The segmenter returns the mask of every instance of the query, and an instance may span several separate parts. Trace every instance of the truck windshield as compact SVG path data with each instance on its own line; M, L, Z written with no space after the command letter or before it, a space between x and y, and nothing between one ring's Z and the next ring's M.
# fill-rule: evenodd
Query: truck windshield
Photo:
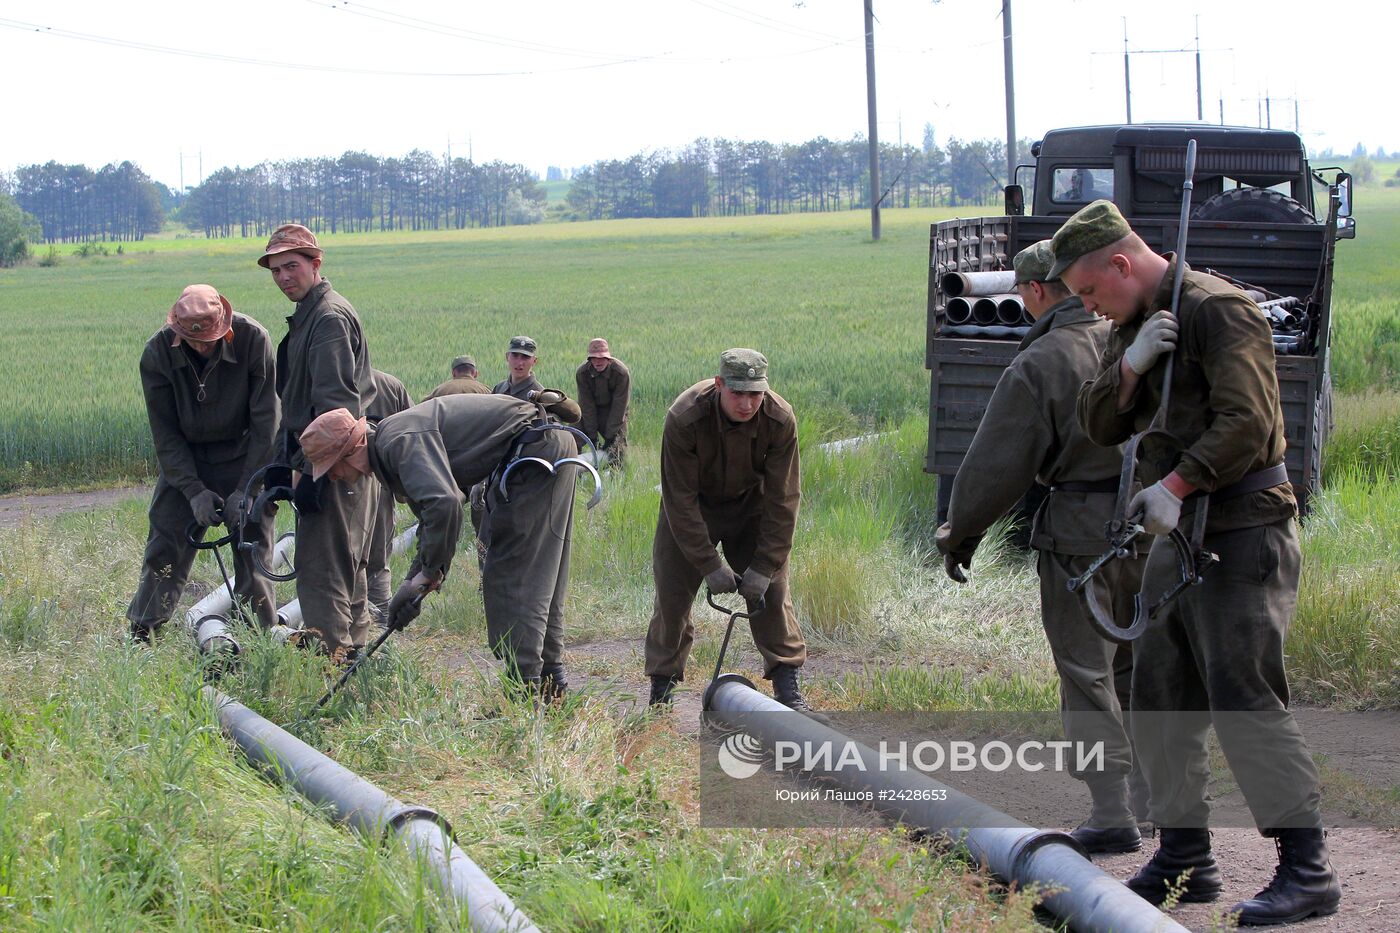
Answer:
M1058 167L1054 169L1051 198L1054 203L1086 203L1100 198L1111 199L1113 195L1113 168Z

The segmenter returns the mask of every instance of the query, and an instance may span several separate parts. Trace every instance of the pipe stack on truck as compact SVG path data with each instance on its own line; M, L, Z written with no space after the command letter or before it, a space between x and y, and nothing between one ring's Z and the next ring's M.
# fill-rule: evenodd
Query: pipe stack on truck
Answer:
M1017 180L1030 173L1032 214L1023 214L1024 190L1019 183L1007 186L1005 215L945 221L931 226L928 273L926 366L931 372L929 437L924 470L939 477L939 522L945 519L952 483L1001 373L1015 355L1028 326L1005 324L1011 310L975 313L977 297L1010 292L1011 260L1021 249L1052 235L1067 218L1099 195L1111 198L1151 248L1171 252L1177 239L1187 138L1198 139L1187 261L1196 271L1212 271L1251 291L1274 332L1276 367L1288 446L1285 459L1294 491L1303 507L1320 482L1323 448L1331 425L1330 326L1335 244L1353 236L1351 177L1338 169L1329 181L1307 162L1305 147L1296 132L1189 124L1137 124L1054 130L1031 148L1035 162L1017 167Z

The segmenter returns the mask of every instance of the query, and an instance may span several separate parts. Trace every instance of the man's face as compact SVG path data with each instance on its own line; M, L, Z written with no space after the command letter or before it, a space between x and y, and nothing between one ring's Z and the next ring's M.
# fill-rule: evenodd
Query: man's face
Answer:
M761 391L736 391L729 388L720 377L716 377L716 384L719 389L721 409L726 418L733 422L742 423L751 420L759 410L765 393Z
M360 471L353 466L347 458L339 461L328 470L326 475L333 480L348 484L353 484L357 482L361 475Z
M1132 321L1139 315L1150 296L1142 294L1142 290L1132 276L1131 264L1126 256L1115 254L1106 260L1090 258L1073 264L1061 275L1061 280L1072 293L1080 297L1088 311L1107 319L1117 327Z
M321 260L296 252L286 252L269 257L268 266L275 283L292 302L299 302L320 280L319 269Z
M609 357L592 357L589 361L595 371L600 373L605 371L612 361Z
M218 341L201 341L185 339L182 341L190 346L202 359L210 359L217 349Z
M506 359L511 375L512 382L520 382L529 377L536 362L536 357L513 351L507 353Z

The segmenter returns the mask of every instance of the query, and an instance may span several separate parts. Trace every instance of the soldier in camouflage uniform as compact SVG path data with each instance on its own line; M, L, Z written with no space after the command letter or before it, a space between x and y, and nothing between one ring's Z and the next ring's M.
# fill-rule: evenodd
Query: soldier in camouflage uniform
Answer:
M1161 829L1159 850L1128 884L1144 898L1159 904L1182 871L1190 868L1182 901L1209 901L1218 896L1222 877L1209 848L1206 737L1211 724L1262 834L1274 838L1280 859L1273 881L1255 897L1234 906L1242 924L1280 924L1336 911L1341 894L1321 830L1319 778L1307 745L1290 711L1283 645L1296 603L1301 559L1296 526L1297 506L1283 464L1285 440L1269 323L1246 294L1216 276L1185 270L1177 313L1171 313L1174 274L1181 257L1154 253L1109 201L1096 201L1073 216L1053 238L1054 272L1094 311L1114 324L1099 374L1078 395L1078 416L1089 437L1102 445L1121 443L1150 424L1159 406L1167 358L1176 354L1166 427L1182 446L1150 434L1141 442L1138 475L1145 487L1129 505L1149 534L1163 536L1178 528L1189 537L1197 508L1209 499L1203 547L1219 557L1200 585L1189 587L1154 619L1137 642L1132 692L1134 742L1151 792L1151 818ZM1172 546L1157 536L1148 557L1145 590L1163 593L1179 576Z
M1021 343L1019 353L1002 374L954 482L948 520L935 535L949 575L960 583L984 532L1012 508L1035 479L1051 489L1035 514L1029 543L1036 549L1043 624L1060 680L1061 707L1067 739L1089 745L1103 741L1105 769L1077 774L1089 786L1094 804L1089 819L1071 833L1090 853L1136 851L1142 844L1127 785L1134 758L1122 715L1128 710L1133 663L1131 646L1107 641L1093 628L1086 592L1069 593L1066 582L1081 575L1106 546L1103 529L1113 515L1123 450L1095 445L1078 425L1075 403L1080 386L1096 374L1110 325L1085 311L1082 302L1048 274L1054 260L1048 239L1021 250L1014 258L1016 289L1036 323ZM1099 576L1114 596L1110 612L1121 627L1132 621L1144 561L1136 558L1111 562Z

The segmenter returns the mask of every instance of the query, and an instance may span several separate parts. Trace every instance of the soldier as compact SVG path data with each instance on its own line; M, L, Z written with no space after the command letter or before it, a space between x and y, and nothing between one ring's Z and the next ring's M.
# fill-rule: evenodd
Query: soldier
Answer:
M479 381L479 373L473 358L467 354L455 358L451 367L451 378L437 386L424 400L455 394L486 394L493 391Z
M589 342L586 359L576 372L578 400L582 413L580 428L618 466L622 466L627 444L627 424L630 401L630 371L622 362L611 356L608 341L603 338L594 338Z
M1071 833L1091 854L1140 850L1141 839L1129 797L1128 776L1133 763L1131 746L1123 724L1123 712L1128 710L1133 655L1130 645L1115 645L1095 632L1084 592L1069 593L1066 582L1080 575L1106 547L1103 530L1114 510L1123 450L1094 444L1077 424L1076 397L1081 384L1095 377L1110 326L1084 310L1082 302L1048 274L1054 260L1048 239L1020 251L1014 258L1016 290L1036 323L1020 344L1020 351L1002 374L955 480L947 521L935 537L949 576L960 583L984 532L1013 506L1035 479L1051 489L1035 514L1029 543L1038 551L1042 621L1060 679L1061 708L1068 740L1105 744L1104 769L1075 775L1088 784L1094 804L1089 819ZM1101 579L1115 594L1113 613L1123 626L1132 620L1143 560L1117 560L1101 571Z
M395 497L381 488L375 512L367 571L367 597L374 612L383 620L388 607L391 580L390 561L394 535ZM412 402L401 381L391 374L372 368L372 376L376 391L375 399L367 411L368 422L376 424L391 415L408 409Z
M1151 818L1161 829L1159 851L1127 884L1144 898L1159 904L1182 872L1190 868L1181 901L1208 901L1218 897L1222 877L1209 848L1206 737L1211 724L1262 834L1274 838L1280 859L1274 878L1256 897L1233 906L1241 924L1283 923L1336 912L1341 890L1329 860L1320 818L1318 774L1289 706L1282 645L1295 607L1301 558L1295 523L1297 508L1284 465L1285 439L1269 324L1246 294L1215 276L1185 270L1177 316L1169 311L1178 256L1154 254L1109 201L1096 201L1071 217L1054 237L1054 269L1090 310L1114 324L1100 372L1078 395L1078 416L1090 438L1101 444L1118 444L1149 425L1160 403L1166 359L1176 354L1166 426L1182 446L1151 434L1142 439L1138 473L1145 487L1129 504L1149 534L1163 536L1180 526L1189 537L1197 508L1207 508L1204 547L1220 560L1155 618L1138 641L1132 689L1134 742L1151 791ZM1170 542L1155 538L1144 571L1146 591L1161 594L1180 576Z
M533 375L533 369L538 361L537 344L533 339L527 336L511 337L505 359L509 369L509 376L491 388L493 393L506 394L523 400L528 399L529 393L541 391L543 387Z
M418 549L407 576L390 603L386 623L400 630L420 613L416 598L439 588L452 563L463 518L463 491L483 480L487 483L488 520L493 537L482 578L490 648L506 663L508 674L517 682L549 700L561 697L567 685L563 669L564 605L567 588L575 471L565 466L553 472L528 461L511 470L504 496L499 485L507 468L522 458L539 458L553 464L578 452L573 436L542 417L544 410L567 421L578 421L578 406L561 392L544 391L538 404L499 395L463 394L430 400L372 426L342 409L320 416L302 436L303 447L317 477L325 475L348 484L373 474L395 495L403 498L419 520Z
M776 700L794 709L811 712L799 689L798 672L806 657L806 644L799 629L788 588L788 563L800 500L798 444L795 416L789 404L769 388L766 357L753 349L727 349L720 357L720 375L691 386L672 403L664 422L661 456L661 503L653 546L654 608L645 645L646 671L651 681L651 705L670 703L675 684L683 679L694 631L689 610L702 581L713 593L739 592L750 605L763 598L766 606L750 620L752 634L765 663L765 678L772 680Z
M310 229L297 224L285 224L274 231L258 264L271 272L274 282L296 307L288 319L288 330L277 349L277 384L283 410L282 441L286 462L301 474L296 486L296 584L306 630L317 637L336 663L351 664L366 639L368 624L366 571L378 489L370 480L331 486L309 475L299 444L300 434L320 413L344 407L359 418L374 404L375 393L367 344L356 310L320 274L322 251Z
M232 310L231 304L210 285L187 286L169 312L166 324L146 343L140 362L142 386L160 472L149 509L149 530L138 589L127 611L132 639L144 643L170 618L188 580L195 555L185 533L192 518L205 528L223 523L232 529L242 522L250 504L243 494L250 478L268 459L279 417L270 336L259 323ZM251 609L264 629L276 623L276 607L271 582L255 571L249 551L234 548L235 597ZM272 521L249 515L242 536L264 548L271 545Z

